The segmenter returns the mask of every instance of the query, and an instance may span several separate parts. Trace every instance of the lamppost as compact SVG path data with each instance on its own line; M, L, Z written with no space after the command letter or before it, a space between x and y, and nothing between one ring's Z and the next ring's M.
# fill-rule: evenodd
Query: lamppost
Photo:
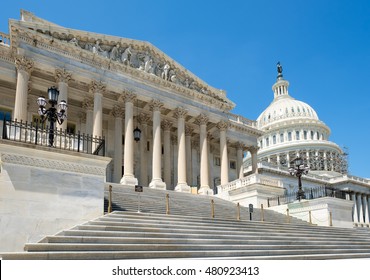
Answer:
M302 188L302 184L301 177L304 173L305 176L307 174L309 170L309 166L305 165L302 158L298 157L297 158L290 162L290 166L289 171L290 175L298 177L298 189L297 198L299 201L306 198L305 193Z
M66 113L67 109L67 104L65 100L63 100L58 104L59 112L57 112L57 108L55 106L57 105L59 93L58 89L54 85L48 89L48 95L49 101L48 101L51 106L49 109L45 109L46 103L46 99L41 95L37 100L39 107L38 112L41 117L42 124L46 120L50 121L49 134L49 146L52 147L54 142L54 136L55 124L56 120L61 125L67 117Z

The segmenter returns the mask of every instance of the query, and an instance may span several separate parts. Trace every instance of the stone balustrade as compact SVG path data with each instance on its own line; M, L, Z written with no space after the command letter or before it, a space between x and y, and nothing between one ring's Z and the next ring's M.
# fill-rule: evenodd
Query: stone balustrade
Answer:
M0 32L0 45L3 45L10 46L10 35L6 34L2 32Z
M226 192L254 184L259 184L266 185L272 187L281 187L282 184L280 180L276 179L273 179L269 177L258 174L253 174L244 178L235 180L226 184L218 186L218 193Z

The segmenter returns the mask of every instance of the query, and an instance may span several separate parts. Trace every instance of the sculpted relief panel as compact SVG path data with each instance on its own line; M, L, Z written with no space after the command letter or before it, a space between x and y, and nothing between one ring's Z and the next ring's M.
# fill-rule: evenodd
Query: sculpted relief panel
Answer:
M162 58L156 57L149 48L143 50L127 44L117 43L113 45L102 44L101 40L97 40L93 43L83 41L79 41L75 36L71 39L59 39L65 41L77 47L91 52L94 54L142 71L147 73L152 74L165 80L199 92L205 94L210 95L215 98L220 98L216 95L212 94L211 90L204 86L203 86L193 79L180 72L173 66Z

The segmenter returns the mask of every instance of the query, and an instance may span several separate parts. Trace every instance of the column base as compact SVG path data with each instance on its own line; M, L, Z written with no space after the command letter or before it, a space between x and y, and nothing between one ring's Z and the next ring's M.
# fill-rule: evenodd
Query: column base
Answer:
M198 190L198 194L205 195L214 195L214 191L207 186L206 187L202 187Z
M134 186L138 184L138 182L137 178L136 178L132 175L125 175L121 178L120 183L120 184L128 186Z
M166 190L166 183L161 180L163 179L153 179L149 185L150 188L157 189Z
M180 183L175 187L175 191L179 192L183 192L190 193L191 191L190 185L189 187L186 183Z

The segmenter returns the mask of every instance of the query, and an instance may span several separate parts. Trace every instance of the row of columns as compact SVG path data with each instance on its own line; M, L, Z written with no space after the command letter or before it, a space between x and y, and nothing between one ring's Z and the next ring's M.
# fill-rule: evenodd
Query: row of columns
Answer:
M359 223L362 224L368 224L370 223L369 219L370 211L369 207L370 203L370 195L352 192L352 201L354 201L353 216L353 222L357 224Z
M124 109L118 105L114 106L112 113L115 118L115 151L114 162L115 170L113 175L114 179L128 185L136 185L138 181L134 174L134 150L133 127L133 111L136 94L126 91L123 95ZM175 115L177 122L178 156L177 168L178 180L175 190L188 192L190 188L187 182L191 181L192 173L191 165L185 164L191 160L191 131L185 125L185 117L188 111L183 108L176 108ZM165 189L171 175L171 166L170 157L166 156L164 161L165 181L161 179L161 155L162 151L161 134L161 110L163 103L158 100L154 100L149 104L153 114L153 147L152 180L148 185L153 188ZM106 88L104 84L93 80L89 89L90 95L82 105L86 110L86 134L96 137L103 137L103 95ZM15 62L17 69L17 83L14 114L14 119L21 120L27 120L27 100L29 79L34 65L32 61L24 57L16 57ZM202 114L196 120L200 128L200 193L210 193L209 173L209 149L207 138L207 129L208 117ZM216 126L220 129L221 184L227 184L229 180L228 175L229 164L228 158L226 133L228 126L227 122L222 121ZM57 69L55 73L56 80L60 94L59 100L68 100L68 83L72 75L64 69ZM144 152L147 141L147 127L148 119L140 118L143 126L142 145L140 158L143 164L147 163L147 156ZM165 154L169 155L170 127L164 124L164 144ZM243 148L241 144L237 151L238 158L237 166L241 178L243 176L242 167ZM124 158L124 176L118 180L121 175L122 157L122 136L123 128L125 133ZM147 175L144 167L141 171L141 180L143 185L147 183ZM57 128L67 129L67 121ZM122 127L123 116L125 120L125 128ZM255 157L255 171L257 166L256 155Z

